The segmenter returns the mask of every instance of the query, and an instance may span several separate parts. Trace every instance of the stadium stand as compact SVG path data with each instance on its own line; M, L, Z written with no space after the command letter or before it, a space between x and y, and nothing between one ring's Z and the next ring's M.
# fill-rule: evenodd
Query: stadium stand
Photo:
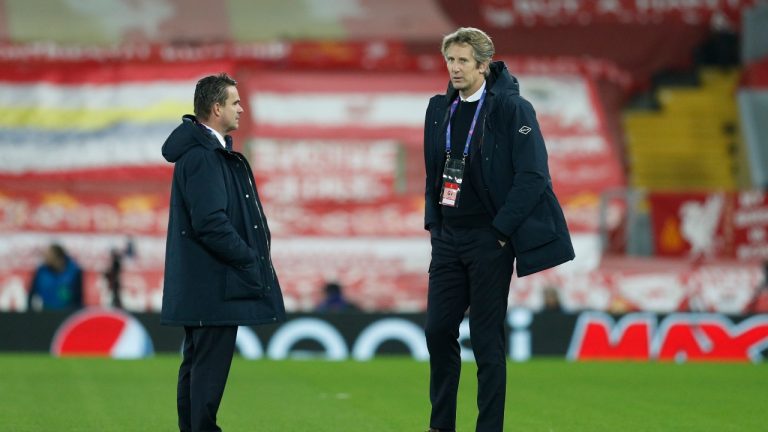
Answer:
M157 311L160 300L170 170L158 149L183 112L191 111L190 90L199 76L226 70L238 78L249 117L235 135L236 146L252 159L275 237L274 257L290 311L309 311L320 300L323 280L341 280L350 299L367 311L419 311L425 308L429 245L423 230L421 130L427 98L446 89L439 39L460 24L485 28L497 42L497 54L522 81L522 93L534 103L547 142L554 183L574 236L578 260L552 271L513 281L510 303L539 310L545 287L558 287L565 310L607 310L620 303L626 310L673 311L695 304L703 310L740 312L762 277L759 261L768 258L765 187L768 183L766 109L765 4L751 0L720 2L582 2L580 11L558 2L438 1L251 2L246 0L133 2L118 0L100 3L59 0L0 1L0 311L24 310L29 275L38 260L37 250L54 238L65 244L85 267L86 304L111 303L102 274L111 250L133 236L136 254L124 263L123 306L132 311ZM728 22L751 56L734 67L701 63L701 46L711 40L713 23ZM683 71L685 82L657 79L661 71ZM386 186L374 200L363 192L373 184ZM321 165L331 176L319 180L309 163ZM310 110L297 110L297 101L321 101ZM641 94L646 108L628 102Z
M745 169L741 163L744 150L738 138L739 119L734 96L740 75L739 70L701 69L699 73L700 85L695 87L680 87L664 86L655 91L661 109L652 111L638 110L626 112L624 120L627 152L629 158L631 186L646 189L675 191L696 190L733 190L739 188L739 173Z

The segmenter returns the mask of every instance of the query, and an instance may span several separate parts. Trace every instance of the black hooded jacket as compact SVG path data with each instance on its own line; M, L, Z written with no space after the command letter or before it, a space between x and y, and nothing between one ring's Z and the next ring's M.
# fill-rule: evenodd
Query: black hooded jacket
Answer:
M510 74L503 62L492 62L486 82L487 96L477 123L483 127L473 135L471 146L472 179L480 198L493 220L492 225L497 232L510 239L516 257L518 278L561 264L574 258L574 252L566 222L560 205L553 191L548 165L546 148L532 105L520 95L518 80ZM438 229L442 226L442 216L439 204L440 184L445 158L445 135L451 102L459 95L449 82L448 93L431 97L426 113L424 135L424 152L426 171L425 210L425 230Z
M217 139L191 115L186 115L161 148L165 159L175 164L171 192L166 252L161 324L170 325L199 326L220 325L252 325L284 321L285 313L281 290L270 257L270 234L258 195L250 166L242 154L223 148Z

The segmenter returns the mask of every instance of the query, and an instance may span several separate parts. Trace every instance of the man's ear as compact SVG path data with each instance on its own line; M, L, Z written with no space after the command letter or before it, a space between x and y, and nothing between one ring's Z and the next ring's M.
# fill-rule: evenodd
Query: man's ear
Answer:
M221 114L221 105L217 102L213 104L212 114L213 114L217 117L219 117Z

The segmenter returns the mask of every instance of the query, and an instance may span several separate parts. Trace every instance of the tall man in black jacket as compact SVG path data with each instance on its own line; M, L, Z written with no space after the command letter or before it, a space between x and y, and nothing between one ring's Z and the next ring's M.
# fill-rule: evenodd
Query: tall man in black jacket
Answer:
M482 31L474 28L461 28L443 39L442 50L450 77L447 94L432 97L426 111L424 141L426 173L425 228L431 232L432 258L430 263L426 335L430 358L430 398L432 405L430 431L455 431L456 401L460 370L459 326L468 307L472 345L478 368L478 412L476 432L501 432L503 427L506 381L506 350L504 326L510 282L516 260L518 278L574 259L574 252L562 210L554 194L548 168L546 148L531 104L520 96L518 83L502 62L491 62L494 50L492 40Z
M169 136L162 148L163 157L175 164L171 192L161 324L183 326L185 330L183 357L178 376L177 403L180 431L220 431L216 419L233 356L238 325L256 325L284 321L285 313L281 291L270 257L270 234L249 164L243 155L232 150L232 139L226 134L238 128L240 116L243 112L235 81L225 74L203 78L197 84L194 96L195 116L185 115L181 124Z

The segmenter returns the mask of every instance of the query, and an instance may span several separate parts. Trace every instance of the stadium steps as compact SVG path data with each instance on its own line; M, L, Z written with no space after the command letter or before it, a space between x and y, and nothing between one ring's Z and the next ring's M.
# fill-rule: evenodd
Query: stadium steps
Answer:
M738 132L738 112L734 94L739 77L739 71L710 68L699 69L696 85L665 85L657 88L655 95L659 110L633 109L626 112L623 119L626 137L630 184L635 187L653 190L685 191L706 189L731 190L739 188L741 171L745 168L741 155L742 149Z

